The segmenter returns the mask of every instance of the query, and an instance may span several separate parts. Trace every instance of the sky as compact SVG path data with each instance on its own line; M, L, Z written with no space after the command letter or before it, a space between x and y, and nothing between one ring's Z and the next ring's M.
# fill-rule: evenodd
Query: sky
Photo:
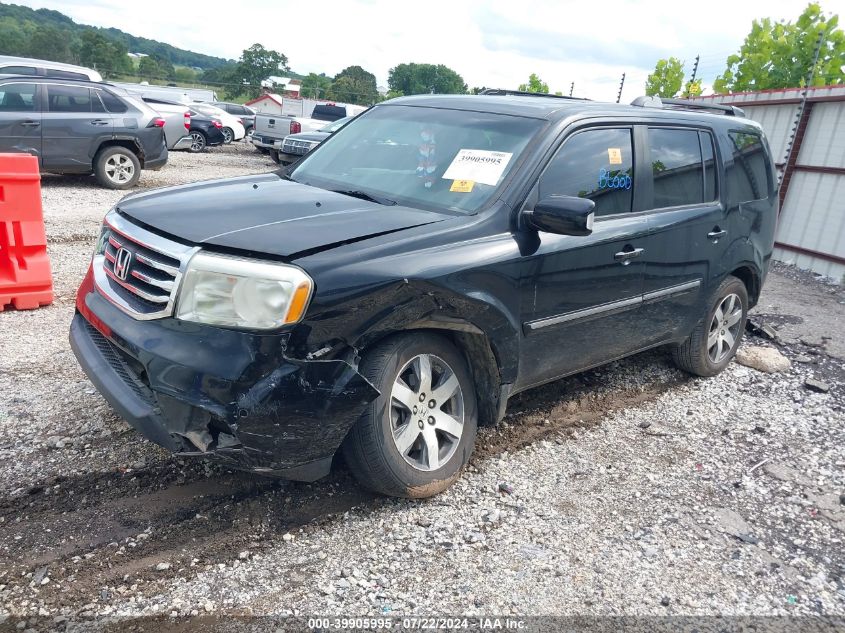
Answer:
M621 99L624 103L644 93L644 81L658 59L673 56L683 60L689 75L696 55L700 55L699 73L706 90L724 69L727 56L738 51L755 18L797 19L808 0L716 0L695 4L649 0L612 0L571 2L567 0L417 0L336 0L305 1L273 0L203 1L188 4L164 0L119 3L112 0L11 0L17 4L59 10L80 23L119 29L197 52L234 59L255 42L285 54L294 72L334 75L349 65L358 65L375 74L379 86L387 86L389 68L404 62L444 64L458 72L468 85L515 89L534 72L554 90L568 94L574 81L574 96L615 101L623 72L626 77ZM845 0L820 0L823 10L845 16Z

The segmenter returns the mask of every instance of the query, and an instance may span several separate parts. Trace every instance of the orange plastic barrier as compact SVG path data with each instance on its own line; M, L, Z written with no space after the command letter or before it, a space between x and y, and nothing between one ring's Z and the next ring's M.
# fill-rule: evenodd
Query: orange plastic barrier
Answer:
M25 154L0 154L0 312L10 303L17 309L32 309L53 302L53 293L51 271L46 246L46 237L42 211L39 168L37 157Z

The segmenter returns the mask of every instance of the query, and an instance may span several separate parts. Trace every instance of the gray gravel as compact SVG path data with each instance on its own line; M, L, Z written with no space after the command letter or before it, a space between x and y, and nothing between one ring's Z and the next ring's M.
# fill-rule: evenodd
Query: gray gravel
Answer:
M438 498L418 502L377 499L359 490L341 464L328 480L311 485L259 480L195 462L174 459L137 435L112 413L75 364L66 341L75 290L84 273L102 216L121 195L99 189L87 179L44 178L44 204L57 293L55 305L35 311L0 313L0 463L0 616L77 617L81 615L304 614L372 615L425 614L604 614L845 615L845 297L840 290L793 269L775 265L755 315L774 327L777 339L748 338L743 345L777 348L791 363L785 371L768 375L735 363L715 379L691 379L672 367L664 350L652 352L540 388L515 399L502 426L480 432L479 449L461 480ZM194 156L176 153L162 172L142 174L143 187L273 170L270 160L241 145ZM821 394L804 386L809 378L827 383L830 391Z

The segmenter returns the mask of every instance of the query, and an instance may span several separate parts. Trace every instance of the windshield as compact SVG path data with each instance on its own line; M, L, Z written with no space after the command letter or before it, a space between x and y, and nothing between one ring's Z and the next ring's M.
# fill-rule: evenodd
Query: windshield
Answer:
M333 122L323 127L318 130L319 132L332 133L339 129L354 117L344 117Z
M219 109L213 106L195 104L194 107L199 112L208 116L219 117L226 114L225 111Z
M529 141L545 122L537 119L491 113L408 106L378 106L361 115L331 136L303 159L289 175L293 180L330 190L361 192L390 199L407 206L473 212L486 203L498 185L513 168Z

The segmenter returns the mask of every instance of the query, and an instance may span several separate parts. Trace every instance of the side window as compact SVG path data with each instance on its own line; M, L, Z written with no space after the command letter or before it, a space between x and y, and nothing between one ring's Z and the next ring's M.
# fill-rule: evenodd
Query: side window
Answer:
M100 96L107 111L111 113L125 113L128 109L125 103L107 90L100 90Z
M53 78L71 79L82 80L88 80L89 78L86 74L61 70L53 69L46 69L46 76Z
M733 161L727 169L728 192L732 201L736 203L765 199L768 197L769 183L769 175L768 162L764 146L761 138L758 134L746 132L730 132L729 136L732 144Z
M25 75L37 75L36 67L24 66L6 66L4 67L0 67L0 74Z
M702 154L698 131L692 130L649 128L650 163L652 167L654 196L652 208L661 208L700 203L704 202Z
M48 112L71 113L88 113L92 112L90 88L70 85L47 85L48 101Z
M91 94L92 108L92 112L99 113L105 113L106 110L102 102L100 97L101 91L90 89Z
M0 85L0 112L33 112L39 109L37 103L36 96L37 88L36 84L24 83L12 83L10 84Z
M599 216L631 212L633 196L633 151L631 129L593 129L577 133L567 139L550 162L539 183L539 195L540 199L553 195L566 195L592 199L595 203L595 214Z

